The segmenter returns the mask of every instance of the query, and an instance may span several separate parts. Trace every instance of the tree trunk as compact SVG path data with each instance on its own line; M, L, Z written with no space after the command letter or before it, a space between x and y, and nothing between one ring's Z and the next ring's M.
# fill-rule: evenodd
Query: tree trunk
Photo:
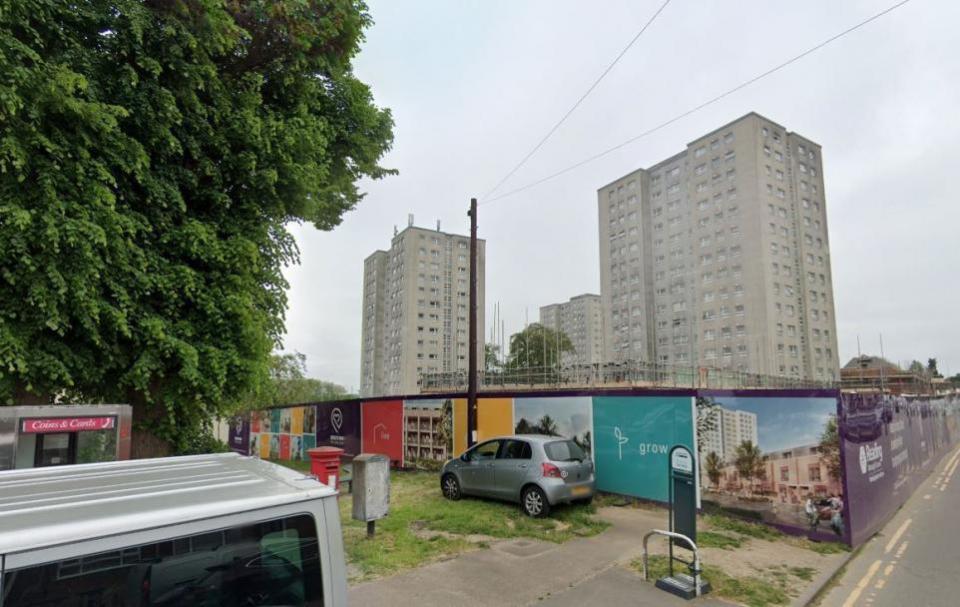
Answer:
M169 457L173 452L173 448L168 442L155 436L148 431L134 428L132 432L131 453L131 459L138 459L164 457ZM136 420L136 413L134 417Z
M16 381L14 388L13 405L46 405L54 403L54 398L52 394L37 394L28 390L26 384L20 381Z
M164 457L172 455L174 451L173 445L152 433L149 429L155 427L155 423L164 410L158 405L149 403L143 394L130 390L128 394L128 402L132 407L133 411L132 422L133 428L132 432L131 459L138 459Z

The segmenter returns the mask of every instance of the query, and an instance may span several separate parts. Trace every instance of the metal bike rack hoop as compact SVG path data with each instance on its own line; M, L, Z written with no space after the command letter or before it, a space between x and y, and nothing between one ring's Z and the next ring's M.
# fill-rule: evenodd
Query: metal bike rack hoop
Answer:
M669 531L654 529L647 533L643 537L643 572L644 580L649 581L648 556L648 541L651 536L656 535L661 535L670 538L681 540L690 546L694 556L693 565L693 575L695 592L697 597L701 596L700 575L701 569L698 549L695 543L688 537L682 534Z

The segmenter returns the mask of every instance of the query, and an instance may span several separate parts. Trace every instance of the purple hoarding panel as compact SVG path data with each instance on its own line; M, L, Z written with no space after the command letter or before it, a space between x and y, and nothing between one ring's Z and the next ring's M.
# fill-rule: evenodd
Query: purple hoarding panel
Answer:
M230 419L229 426L228 442L231 450L244 455L249 455L250 426L248 417L248 414L241 414Z
M842 394L840 411L840 433L842 439L850 521L850 539L853 546L859 545L871 537L911 495L927 476L942 456L960 437L958 430L958 408L960 400L953 396L936 398L872 394Z
M345 455L354 456L360 453L361 449L360 431L361 427L361 414L359 402L349 402L345 403L320 403L316 405L317 411L316 419L317 439L317 446L332 446L341 448L345 450Z

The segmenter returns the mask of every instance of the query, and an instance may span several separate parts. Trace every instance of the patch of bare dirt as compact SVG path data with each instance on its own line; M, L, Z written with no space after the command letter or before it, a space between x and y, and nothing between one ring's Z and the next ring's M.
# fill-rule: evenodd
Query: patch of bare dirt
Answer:
M429 540L438 537L451 540L463 540L475 544L486 544L497 541L496 537L480 534L471 534L465 535L429 529L424 521L413 521L410 525L410 529L415 536L421 539Z

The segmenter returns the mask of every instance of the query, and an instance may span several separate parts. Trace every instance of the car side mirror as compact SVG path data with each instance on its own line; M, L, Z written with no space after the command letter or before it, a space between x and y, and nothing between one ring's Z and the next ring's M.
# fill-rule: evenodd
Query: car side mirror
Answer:
M469 462L470 460L469 454L465 452L458 458L463 462Z

